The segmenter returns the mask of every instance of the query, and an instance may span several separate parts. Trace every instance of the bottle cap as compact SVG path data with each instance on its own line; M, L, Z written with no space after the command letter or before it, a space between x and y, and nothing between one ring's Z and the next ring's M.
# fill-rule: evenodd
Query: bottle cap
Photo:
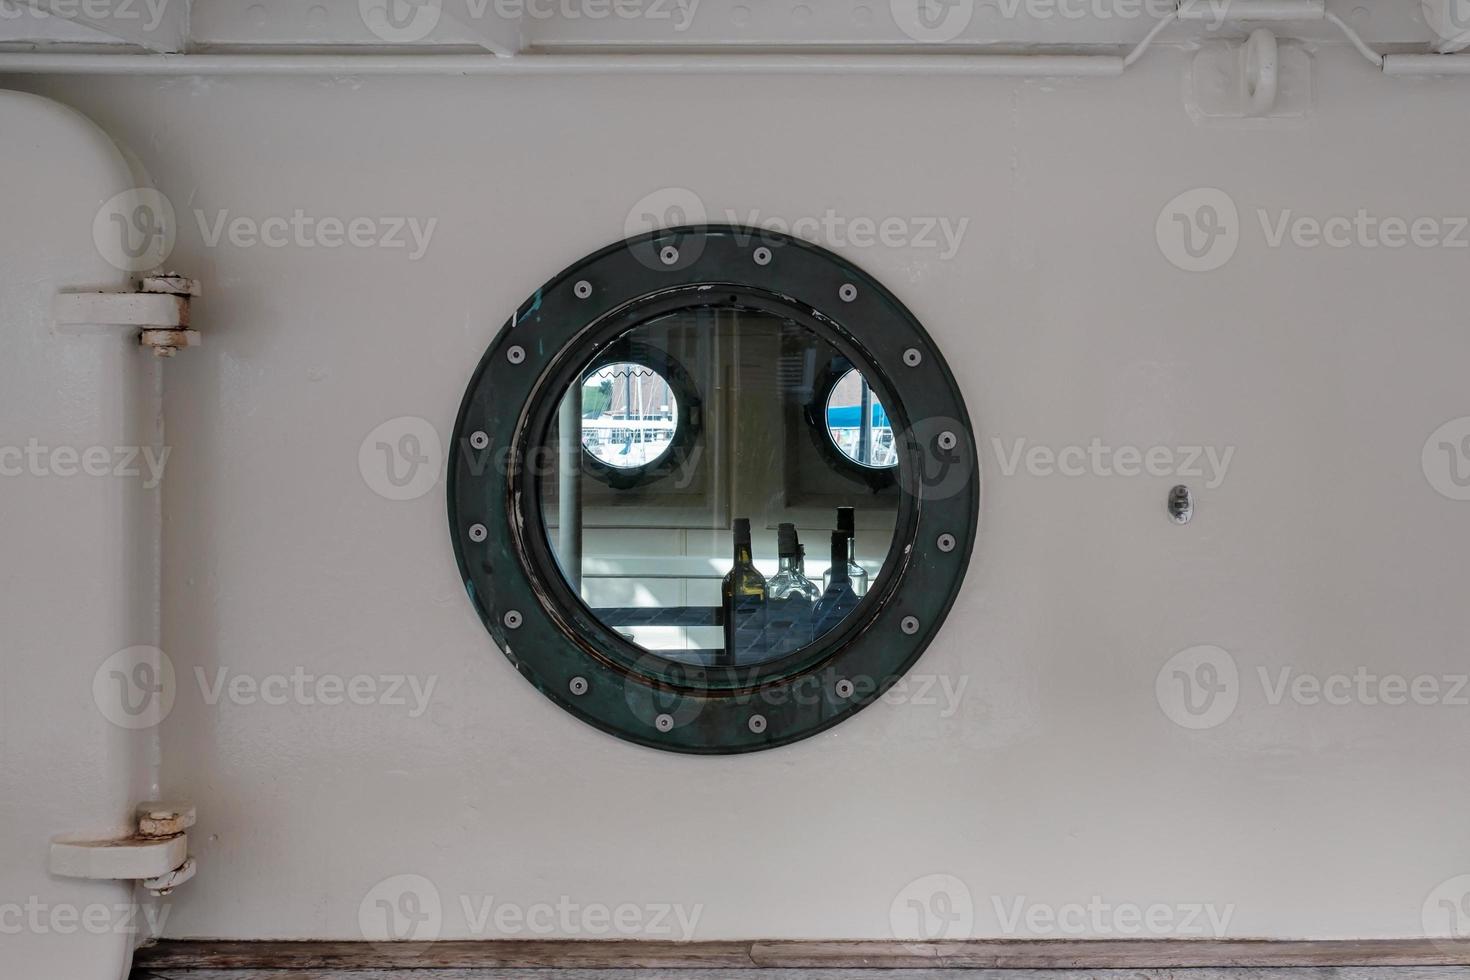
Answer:
M736 518L733 522L733 530L734 536L737 541L749 542L751 538L751 521L747 518Z
M778 554L783 557L795 557L798 547L798 539L795 525L790 523L781 523L778 528Z
M851 507L838 507L838 529L850 536L855 533L855 508Z

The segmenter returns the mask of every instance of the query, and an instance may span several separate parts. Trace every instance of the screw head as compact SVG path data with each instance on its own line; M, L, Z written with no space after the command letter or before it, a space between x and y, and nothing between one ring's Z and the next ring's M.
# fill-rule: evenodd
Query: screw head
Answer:
M852 681L844 678L838 681L835 686L835 692L838 697L845 699L851 697L854 692L855 687Z
M1192 519L1194 511L1194 504L1192 492L1188 486L1180 484L1170 490L1167 503L1167 508L1171 518L1175 523L1181 525L1189 523Z
M900 626L902 631L908 635L914 635L919 631L920 623L916 617L912 616L907 616L902 619Z
M655 720L655 727L659 732L666 733L672 730L674 726L674 719L672 715L668 714L659 714Z
M754 250L753 254L753 258L756 264L760 266L764 266L769 265L772 259L772 255L771 250L767 247L761 246Z
M953 551L957 544L955 536L947 532L941 534L937 539L936 543L941 552L949 553Z
M526 353L523 347L517 345L509 348L506 354L507 359L511 364L518 365L524 362L526 357Z
M592 285L589 281L584 279L577 282L574 286L574 295L580 299L587 299L592 295L593 291Z
M937 439L937 444L941 450L950 450L955 448L958 443L957 436L952 432L947 430L940 433Z
M663 264L671 266L678 262L680 255L678 249L671 245L666 245L660 251L659 256L660 260Z
M575 696L581 696L587 693L589 688L589 684L585 677L578 676L571 679L569 683L569 692Z
M476 523L470 526L468 530L468 536L470 540L477 543L482 542L488 537L488 531L485 525Z
M922 352L915 348L908 348L903 355L903 360L906 366L913 368L918 366L922 363L923 357Z
M520 628L523 623L523 616L518 610L510 610L504 614L503 621L506 627L513 630Z
M845 283L839 289L839 298L844 302L850 303L856 299L858 294L857 287L851 283Z
M767 727L767 720L763 715L757 714L751 716L748 722L748 726L751 732L757 734L763 733Z
M470 435L469 440L471 447L477 450L482 450L488 447L489 443L489 436L483 431L475 431Z

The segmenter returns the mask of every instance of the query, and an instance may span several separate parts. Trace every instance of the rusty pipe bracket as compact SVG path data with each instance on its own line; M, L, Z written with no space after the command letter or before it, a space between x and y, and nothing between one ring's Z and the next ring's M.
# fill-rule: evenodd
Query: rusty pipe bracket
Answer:
M171 273L143 279L134 293L89 292L63 293L55 298L53 309L58 327L98 326L140 327L139 343L159 357L173 357L180 349L201 345L201 333L191 328L191 300L202 293L198 282Z
M182 312L182 321L177 326L183 329L156 329L146 326L140 336L140 344L152 350L156 357L173 357L180 349L201 345L202 339L198 331L189 328L191 299L203 294L199 282L185 278L174 273L168 273L160 276L148 277L140 282L139 291L144 294L173 296L179 301Z
M137 832L127 838L98 840L86 837L60 836L51 840L49 862L50 873L63 877L103 880L136 880L153 895L163 896L194 876L196 869L195 859L188 854L188 829L195 825L196 808L190 803L149 802L138 807L135 813Z

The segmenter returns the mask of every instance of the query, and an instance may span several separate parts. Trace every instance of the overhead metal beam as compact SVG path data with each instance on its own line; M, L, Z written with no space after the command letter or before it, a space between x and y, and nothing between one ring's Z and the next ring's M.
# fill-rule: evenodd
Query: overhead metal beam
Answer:
M501 57L510 57L520 52L524 46L521 15L505 16L494 0L444 0L445 15L468 31L472 39L487 50Z
M129 44L135 45L155 53L177 53L185 50L188 38L188 20L190 0L12 0L20 5L54 18L87 27Z
M452 40L469 41L501 57L511 57L522 49L520 6L494 0L358 0L357 8L363 24L377 40L390 44L412 45L442 43L451 39L446 35L457 34Z

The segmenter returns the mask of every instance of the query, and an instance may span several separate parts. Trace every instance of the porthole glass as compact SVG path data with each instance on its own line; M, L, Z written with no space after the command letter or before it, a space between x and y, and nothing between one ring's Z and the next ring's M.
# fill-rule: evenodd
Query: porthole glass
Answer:
M882 403L875 395L869 382L858 369L850 369L839 378L828 395L826 407L826 428L833 444L846 458L859 465L875 469L888 469L897 465L898 459L892 424Z
M489 347L468 387L456 427L449 472L449 527L468 596L505 657L547 697L596 727L646 746L693 753L747 752L792 742L827 728L880 699L932 642L957 594L975 538L980 493L974 439L955 380L931 339L910 312L873 277L831 253L786 236L734 227L666 229L618 243L580 261L535 291Z
M611 338L614 348L659 350L681 363L696 387L708 392L702 441L662 478L631 491L584 478L582 467L557 465L577 441L608 465L642 466L668 451L678 415L667 383L647 366L622 362L571 374L581 389L581 417L552 414L544 440L530 455L553 462L538 474L537 491L545 539L566 585L603 625L646 652L673 663L707 667L760 668L800 654L839 629L856 613L869 585L890 562L901 495L894 483L876 493L837 474L809 437L806 407L820 390L824 366L846 356L833 340L789 316L751 306L737 294L654 316ZM854 368L857 385L873 401L871 387ZM597 350L584 355L596 364Z
M581 437L583 448L599 462L621 470L638 469L657 462L672 446L679 423L679 403L668 379L649 366L630 362L617 362L593 369L582 378Z

